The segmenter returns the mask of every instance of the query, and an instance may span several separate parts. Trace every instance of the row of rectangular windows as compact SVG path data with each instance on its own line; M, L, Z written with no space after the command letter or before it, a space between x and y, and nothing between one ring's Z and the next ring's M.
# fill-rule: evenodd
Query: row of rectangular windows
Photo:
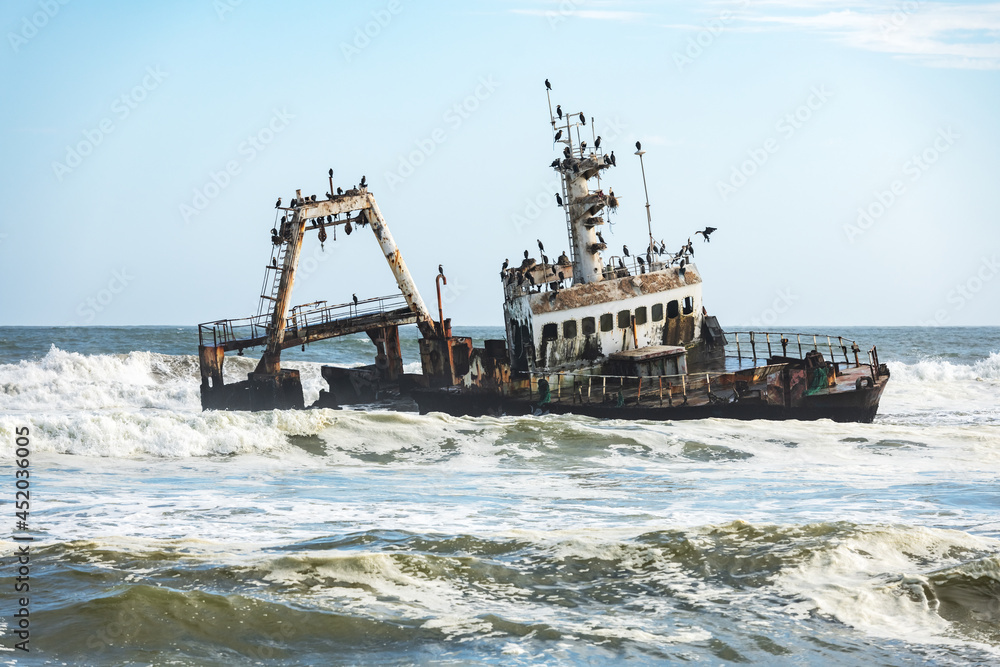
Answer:
M577 338L577 320L568 320L562 323L563 337L568 339ZM596 334L597 320L593 317L586 317L581 320L583 336ZM558 326L555 322L543 325L542 334L542 340L556 340L558 336ZM605 333L614 329L615 319L614 314L608 313L600 316L600 330ZM617 312L617 322L618 328L627 328L631 325L632 313L628 309ZM681 313L681 307L677 299L666 303L666 314L668 319L676 318ZM659 303L651 306L649 314L654 322L663 320L664 314L664 305ZM636 325L646 324L647 320L647 308L643 306L635 309L634 316ZM685 297L683 304L683 315L691 315L694 310L693 297Z

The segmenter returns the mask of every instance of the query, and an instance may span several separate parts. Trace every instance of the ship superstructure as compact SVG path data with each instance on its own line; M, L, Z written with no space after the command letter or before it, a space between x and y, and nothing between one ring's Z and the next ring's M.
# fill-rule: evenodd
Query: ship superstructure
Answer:
M603 151L600 139L595 134L593 117L588 124L584 113L564 113L560 104L551 119L554 146L562 146L561 155L549 165L560 175L561 191L555 199L565 211L569 253L546 255L540 241L538 258L526 251L520 265L505 267L501 275L504 286L504 315L512 371L565 370L587 367L613 354L652 346L693 347L701 346L704 321L700 275L692 262L693 246L689 243L676 253L666 253L664 242L657 243L651 232L643 247L604 258L608 246L600 229L620 205L612 187L606 193L601 186L601 172L617 167L617 157ZM589 131L591 142L580 138ZM642 157L641 144L635 152Z

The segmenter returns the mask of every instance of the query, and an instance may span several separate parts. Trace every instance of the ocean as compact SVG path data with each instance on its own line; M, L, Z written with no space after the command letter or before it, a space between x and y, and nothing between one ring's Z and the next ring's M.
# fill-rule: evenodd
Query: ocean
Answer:
M875 424L717 420L665 422L602 421L572 416L466 418L375 409L205 413L200 410L195 327L50 328L0 327L0 436L3 443L0 619L4 664L133 665L472 665L607 664L956 665L1000 663L1000 328L823 328L876 346L892 374ZM287 352L283 362L302 371L307 404L319 396L321 364L372 364L374 346L360 335ZM27 531L15 531L16 432L30 431L30 514ZM15 593L16 553L30 543L30 593ZM29 595L29 652L16 650L19 600ZM404 331L403 352L408 371L419 369L415 330ZM249 353L225 362L230 381L251 370L257 360ZM455 329L476 339L503 337L501 328Z

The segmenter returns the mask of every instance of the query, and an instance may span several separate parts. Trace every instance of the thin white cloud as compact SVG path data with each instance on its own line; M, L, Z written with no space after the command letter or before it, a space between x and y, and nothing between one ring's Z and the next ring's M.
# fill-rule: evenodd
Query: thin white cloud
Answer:
M840 8L833 10L828 3L806 3L799 0L769 0L752 4L752 11L740 15L741 26L747 29L773 29L806 30L828 35L850 47L887 53L927 66L974 69L1000 69L1000 4L951 4L913 0L899 0L892 4L840 3ZM806 9L820 10L807 14Z
M638 21L649 15L641 12L625 11L570 9L512 9L510 13L533 16L550 17L556 16L570 18L579 18L612 21Z

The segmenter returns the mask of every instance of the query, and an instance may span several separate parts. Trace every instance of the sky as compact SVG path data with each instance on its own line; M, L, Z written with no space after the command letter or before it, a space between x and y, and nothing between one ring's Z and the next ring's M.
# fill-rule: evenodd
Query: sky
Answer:
M4 277L0 325L186 325L256 314L278 196L288 202L297 190L324 197L329 167L345 190L365 176L426 302L436 312L435 277L440 262L448 278L443 310L456 326L502 324L501 262L543 242L552 255L568 248L564 219L555 202L554 148L543 81L552 81L552 103L589 117L619 165L604 174L622 204L603 231L611 251L646 246L645 204L635 141L642 140L654 237L675 250L693 237L707 310L725 326L1000 325L1000 3L899 1L859 3L793 0L698 2L498 0L487 2L188 0L157 1L7 0L0 9L2 83L0 193L8 205L0 218L0 264ZM320 243L307 237L292 304L397 294L394 280L369 230ZM709 244L693 232L716 226Z

